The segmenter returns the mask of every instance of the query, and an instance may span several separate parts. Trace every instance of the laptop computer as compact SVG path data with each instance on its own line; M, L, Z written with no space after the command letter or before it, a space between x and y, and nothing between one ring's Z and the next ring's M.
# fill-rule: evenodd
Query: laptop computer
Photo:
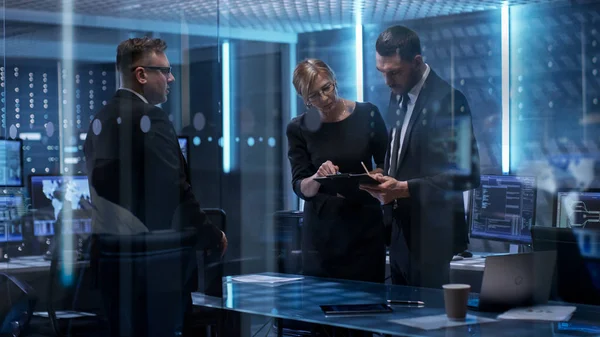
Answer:
M599 232L595 230L576 228L562 228L536 226L532 228L533 248L535 252L550 251L555 251L557 255L556 260L556 273L553 279L553 296L556 300L575 303L595 305L600 305L600 279L598 271L600 266L600 259L593 253L600 250L600 246L594 238Z
M501 312L515 307L542 304L546 303L549 299L556 257L556 252L552 251L537 252L494 256L486 257L485 266L480 294L471 294L468 304L469 308L480 311Z

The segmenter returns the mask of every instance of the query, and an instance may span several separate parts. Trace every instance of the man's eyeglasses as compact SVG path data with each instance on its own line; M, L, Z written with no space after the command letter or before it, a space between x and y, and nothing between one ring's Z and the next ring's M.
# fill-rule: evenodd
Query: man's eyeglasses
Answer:
M321 89L316 92L312 93L308 96L309 101L315 101L320 98L324 95L328 95L332 93L336 86L332 83L328 83L322 87L321 88Z
M172 68L170 67L149 66L135 66L137 67L132 67L132 71L139 67L146 69L154 70L158 70L159 71L165 75L167 75L171 74L171 72Z

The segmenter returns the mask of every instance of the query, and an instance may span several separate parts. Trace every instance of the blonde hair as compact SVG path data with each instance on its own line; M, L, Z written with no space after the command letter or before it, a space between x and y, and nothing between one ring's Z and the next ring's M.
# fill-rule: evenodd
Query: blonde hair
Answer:
M304 60L297 64L293 74L293 84L298 95L302 97L306 101L308 101L309 90L314 83L318 75L325 75L334 85L336 81L335 75L332 69L323 61L319 59L310 58Z

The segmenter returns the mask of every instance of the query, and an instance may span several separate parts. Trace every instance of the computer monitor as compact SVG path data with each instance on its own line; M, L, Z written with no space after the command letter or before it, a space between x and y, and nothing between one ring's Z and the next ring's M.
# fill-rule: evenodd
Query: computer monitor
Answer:
M23 149L22 140L18 139L0 139L0 186L9 187L23 187Z
M23 197L20 195L0 195L0 243L5 242L18 242L23 241L23 235L21 217L24 212Z
M516 243L531 243L531 228L535 222L536 192L536 177L500 175L481 175L481 186L473 191L471 200L470 225L472 238L488 239Z
M189 163L188 155L189 151L189 138L186 136L178 136L178 142L184 157L187 163L188 162Z
M30 190L31 202L33 210L33 224L35 236L53 236L55 233L55 224L60 217L64 234L82 234L91 233L91 216L92 212L91 199L87 176L83 175L66 176L56 175L30 175Z
M554 227L569 228L600 229L600 190L595 189L593 190L580 191L560 190L556 193L554 220Z

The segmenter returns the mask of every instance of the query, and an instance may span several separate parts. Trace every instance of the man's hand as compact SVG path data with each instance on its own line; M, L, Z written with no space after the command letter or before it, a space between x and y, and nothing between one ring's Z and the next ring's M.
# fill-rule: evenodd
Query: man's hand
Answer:
M376 174L382 175L383 173L383 169L379 168L377 168L367 173L371 174L369 175L378 175Z
M379 200L383 204L387 204L391 202L396 199L407 198L411 196L408 189L408 183L405 181L399 181L393 178L388 176L384 176L380 174L376 174L372 177L381 183L377 186L369 185L360 185L360 189L364 190L371 194L375 198Z

